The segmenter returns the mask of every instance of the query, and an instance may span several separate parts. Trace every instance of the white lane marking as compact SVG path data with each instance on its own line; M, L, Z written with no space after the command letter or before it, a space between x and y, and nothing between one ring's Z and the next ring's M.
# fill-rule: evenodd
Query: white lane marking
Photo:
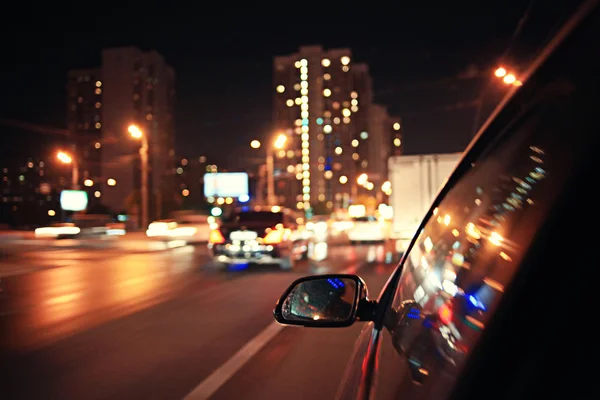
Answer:
M215 370L187 395L183 400L207 400L213 395L230 379L255 355L280 332L286 327L274 321L271 323L262 331L248 342L227 361ZM355 273L365 263L363 263L347 268L339 272L340 274L351 273Z
M285 327L273 321L269 326L252 339L231 358L212 373L203 381L189 394L185 398L185 400L205 400L210 398L218 390L257 353Z

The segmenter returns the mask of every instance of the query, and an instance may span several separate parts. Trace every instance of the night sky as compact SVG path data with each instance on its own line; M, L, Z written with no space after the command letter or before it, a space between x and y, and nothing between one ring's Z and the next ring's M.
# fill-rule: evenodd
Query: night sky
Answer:
M565 10L572 8L574 2L508 0L501 2L432 2L420 8L400 7L380 11L379 15L364 12L351 14L310 11L314 17L303 20L299 3L289 3L289 13L276 16L200 16L203 8L193 9L190 2L186 8L158 12L148 5L146 12L102 11L103 16L94 18L90 10L67 9L65 15L46 17L17 14L3 21L2 58L0 81L0 117L60 128L65 128L65 90L67 69L99 66L101 48L128 45L159 51L177 72L176 142L179 155L191 157L206 155L214 162L227 166L227 159L249 153L249 140L256 138L263 139L271 132L272 56L294 53L299 46L319 44L326 48L347 47L353 50L353 62L368 62L374 81L376 103L388 106L390 113L403 119L405 152L410 153L455 151L464 149L470 139L475 111L472 103L488 83L494 66L507 63L523 70L548 35L567 17ZM27 156L45 145L46 135L26 135L4 124L0 126L3 142L0 148L0 160L10 152ZM493 102L498 100L504 89L496 82L489 91ZM517 37L513 37L521 18L527 13L528 17ZM439 3L445 7L431 7Z

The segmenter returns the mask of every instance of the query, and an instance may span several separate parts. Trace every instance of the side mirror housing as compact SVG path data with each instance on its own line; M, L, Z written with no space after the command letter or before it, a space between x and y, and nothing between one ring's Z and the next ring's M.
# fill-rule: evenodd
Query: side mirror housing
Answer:
M365 283L359 276L348 274L328 274L303 277L292 283L278 301L274 310L274 317L277 322L286 325L295 325L309 327L346 327L351 325L358 319L364 320L370 316L373 304L367 300L368 291Z

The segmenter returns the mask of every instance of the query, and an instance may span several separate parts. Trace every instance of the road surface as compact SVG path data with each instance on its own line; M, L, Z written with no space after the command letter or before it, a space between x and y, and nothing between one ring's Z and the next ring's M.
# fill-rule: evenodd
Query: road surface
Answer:
M328 399L334 396L361 324L345 329L312 329L280 326L273 322L272 309L277 298L295 278L308 274L338 272L357 272L367 283L372 297L376 297L394 267L385 263L383 248L378 246L330 246L328 259L318 262L302 261L293 272L281 272L277 268L253 267L219 272L211 266L205 246L186 246L160 251L153 249L133 253L123 249L65 246L59 249L28 249L0 259L0 313L0 393L11 399L190 399L278 399Z

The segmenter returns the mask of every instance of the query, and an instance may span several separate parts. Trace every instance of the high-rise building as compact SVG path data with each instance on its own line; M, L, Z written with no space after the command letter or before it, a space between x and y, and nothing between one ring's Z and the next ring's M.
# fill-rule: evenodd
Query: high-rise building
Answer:
M139 150L141 143L128 135L128 126L134 124L139 127L149 141L149 218L158 218L165 214L167 206L174 201L176 194L173 177L175 171L174 128L175 72L155 50L146 52L134 47L123 47L102 50L102 64L99 68L87 71L70 71L69 76L69 108L68 127L82 138L78 151L84 161L92 155L100 160L89 164L98 165L97 169L88 169L88 174L94 182L94 193L100 196L104 205L117 212L139 213L140 192L141 180ZM83 143L92 143L89 148ZM106 184L110 180L112 185Z
M285 205L305 209L316 207L328 209L345 207L355 199L357 192L356 180L360 174L369 172L369 165L375 165L372 169L387 178L385 168L387 157L382 161L385 152L389 157L391 140L392 121L385 110L373 105L372 79L367 64L353 63L350 49L337 49L325 50L319 46L300 47L298 54L274 57L274 132L285 132L288 136L285 150L280 150L276 159L276 173L287 173L292 175L293 179L283 179L276 183L276 195L285 194Z
M14 228L27 228L31 229L40 226L59 221L61 217L60 212L59 198L61 190L70 188L71 181L67 171L53 160L46 162L36 156L23 159L14 158L2 161L0 188L0 225L6 224Z
M102 85L100 69L82 69L68 71L67 90L67 127L73 136L75 147L71 149L64 149L72 153L80 171L78 185L89 179L94 183L90 186L84 186L88 191L90 195L98 190L102 178L101 161L101 151L102 125L101 121L102 109Z
M376 104L372 104L369 110L368 133L369 131L368 152L363 168L369 176L369 180L374 182L375 184L382 183L386 180L388 175L387 166L387 160L392 155L398 155L402 153L401 149L400 122L399 118L394 118L389 115L386 107Z

